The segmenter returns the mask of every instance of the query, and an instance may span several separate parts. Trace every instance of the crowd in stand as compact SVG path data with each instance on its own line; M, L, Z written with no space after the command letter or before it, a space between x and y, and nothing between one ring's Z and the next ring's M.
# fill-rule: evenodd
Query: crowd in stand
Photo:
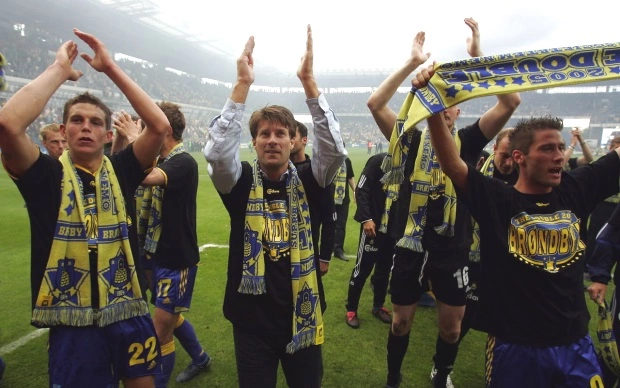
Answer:
M221 100L226 98L230 91L229 87L221 83L203 83L198 75L180 74L166 70L164 65L120 59L118 64L156 101L167 101L213 109L199 114L187 113L190 121L184 138L194 145L189 149L198 149L204 145L205 131ZM3 37L2 51L9 63L5 71L8 76L31 79L37 76L51 61L58 44L71 37L59 37L37 28L33 29L26 26L12 26L0 25L0 33ZM620 115L611 108L620 104L620 93L574 94L554 94L526 92L518 112L520 116L555 114L563 116L591 116L591 123L620 124ZM329 93L331 103L336 108L342 123L343 140L348 147L366 145L369 140L376 145L381 139L376 137L369 139L367 133L374 133L375 123L364 107L371 93L369 87L367 91L358 91L350 93ZM75 82L74 86L101 91L105 101L113 110L130 109L127 101L108 79L88 70L85 64L77 63L76 68L84 72L84 76ZM253 91L253 100L248 102L248 109L254 109L267 104L276 104L289 107L293 112L304 112L306 108L302 93L278 93L262 91ZM466 103L468 116L459 118L462 124L468 125L493 105L493 99L481 98ZM58 118L57 110L61 105L52 100L42 118L29 130L29 134L36 135L39 125L51 123ZM398 112L402 99L399 94L389 102L390 108ZM244 145L249 139L249 134L243 133ZM0 94L0 101L10 96ZM15 92L17 87L9 88L9 92ZM218 80L227 82L231 80Z

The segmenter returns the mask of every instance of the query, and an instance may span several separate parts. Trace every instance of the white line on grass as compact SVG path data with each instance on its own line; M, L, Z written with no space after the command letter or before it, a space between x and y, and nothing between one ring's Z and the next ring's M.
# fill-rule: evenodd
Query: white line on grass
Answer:
M0 356L2 356L12 352L17 348L36 338L37 338L46 333L50 329L38 329L19 339L0 348ZM228 245L216 244L205 244L199 247L199 251L201 252L207 248L228 248Z
M42 329L38 329L32 332L27 335L22 337L15 341L4 346L0 348L0 356L5 355L24 345L28 342L48 332L49 329L46 328Z
M205 244L199 247L199 251L201 252L207 248L226 248L230 247L228 245L212 244Z

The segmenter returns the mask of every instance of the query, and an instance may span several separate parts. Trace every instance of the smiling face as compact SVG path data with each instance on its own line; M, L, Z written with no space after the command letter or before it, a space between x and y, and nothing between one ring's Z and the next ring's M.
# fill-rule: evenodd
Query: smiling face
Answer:
M530 146L527 155L518 150L513 150L513 159L519 166L520 172L519 181L526 185L528 193L547 193L560 184L562 168L564 157L565 144L560 132L555 129L540 129L533 132L533 140Z
M253 144L256 151L259 164L262 170L268 175L270 179L277 180L287 169L291 150L294 144L294 138L291 137L290 130L282 124L274 121L260 120L257 127L256 136L253 140Z
M112 131L106 128L106 117L104 112L101 108L89 103L78 103L73 105L69 108L66 121L60 128L62 135L66 138L70 154L74 162L92 171L101 163L104 145L112 140Z

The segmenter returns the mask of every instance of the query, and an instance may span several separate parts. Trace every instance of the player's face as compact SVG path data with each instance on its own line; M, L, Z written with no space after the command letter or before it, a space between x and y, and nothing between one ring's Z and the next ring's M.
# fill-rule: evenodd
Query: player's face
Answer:
M506 175L510 174L514 169L514 165L510 149L508 137L506 135L500 142L500 143L495 145L494 154L494 164L497 169L501 174Z
M291 151L291 155L295 155L300 152L305 152L304 149L307 143L307 137L301 137L300 131L296 131L296 134L294 138L293 137L294 141Z
M259 122L256 137L253 141L257 154L257 158L261 168L266 174L276 176L284 173L288 167L288 163L290 155L295 139L290 137L289 130L282 124L263 120Z
M47 149L49 155L57 159L60 157L63 152L67 147L67 142L65 138L58 132L48 131L46 134L46 138L43 142L43 146Z
M460 110L461 109L456 106L452 106L452 107L445 109L443 112L444 121L449 129L453 129L457 119L460 114Z
M61 131L67 140L70 153L77 162L89 162L100 156L103 152L104 145L112 140L112 132L105 127L106 123L105 114L100 108L94 105L86 103L78 103L69 108L68 121L61 126Z
M534 140L530 147L528 155L520 155L524 159L519 163L520 169L525 169L525 176L529 185L540 190L540 192L550 192L551 188L559 185L561 181L561 175L565 148L565 144L560 131L553 129L538 130L534 134Z

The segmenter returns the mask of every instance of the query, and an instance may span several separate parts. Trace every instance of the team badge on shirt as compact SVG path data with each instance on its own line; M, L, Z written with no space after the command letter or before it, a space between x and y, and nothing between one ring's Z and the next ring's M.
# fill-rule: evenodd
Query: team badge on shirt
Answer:
M555 273L570 265L582 257L586 245L579 239L579 219L571 212L567 210L562 210L551 214L529 214L522 212L513 217L508 232L509 252L523 262L537 268L551 273Z

